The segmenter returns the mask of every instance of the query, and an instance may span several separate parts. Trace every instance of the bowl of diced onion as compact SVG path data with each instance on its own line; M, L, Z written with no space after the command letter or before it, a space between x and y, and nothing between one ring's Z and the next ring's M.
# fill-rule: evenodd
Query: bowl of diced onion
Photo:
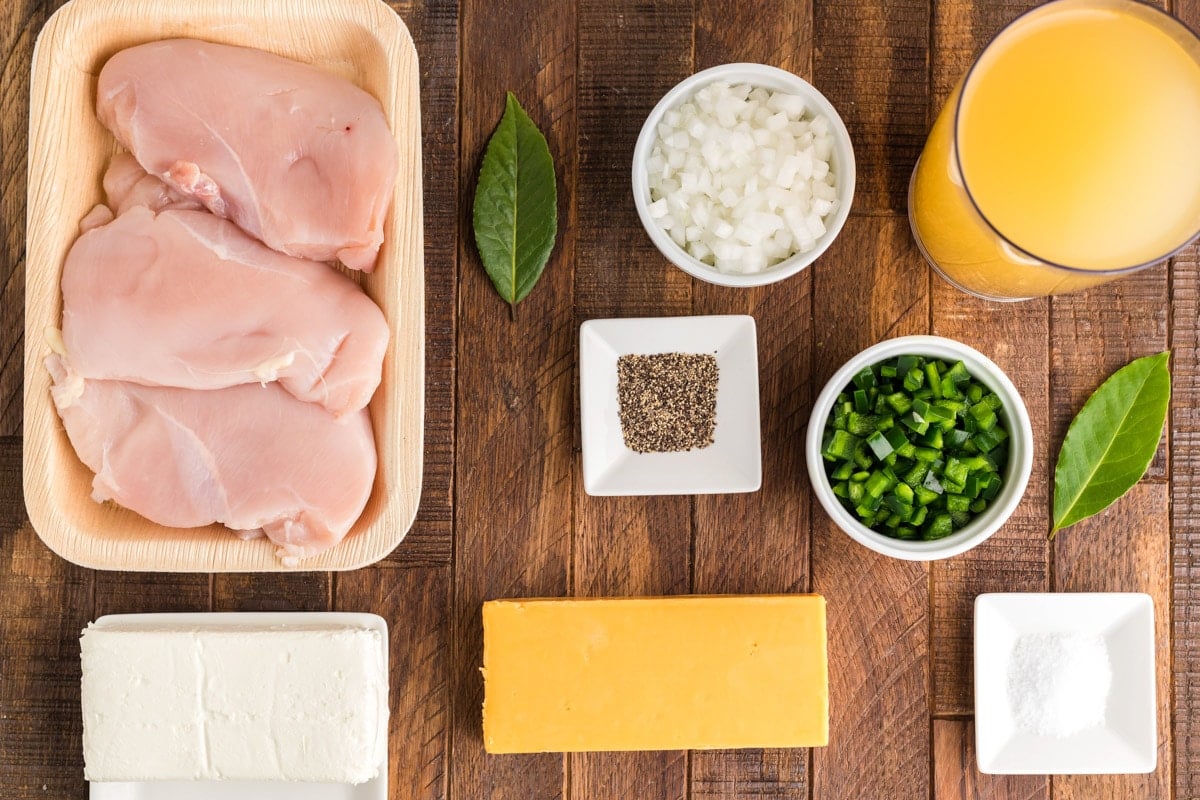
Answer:
M769 284L794 275L813 263L838 235L849 213L855 186L855 160L849 134L835 108L814 86L790 72L763 64L733 63L706 69L679 83L660 100L645 122L635 146L632 173L634 200L640 218L653 243L671 263L698 279L725 286L753 286Z

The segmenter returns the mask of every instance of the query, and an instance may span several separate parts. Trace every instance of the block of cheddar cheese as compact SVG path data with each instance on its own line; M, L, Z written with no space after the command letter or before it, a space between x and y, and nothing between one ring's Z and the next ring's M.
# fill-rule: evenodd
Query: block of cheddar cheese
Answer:
M539 599L490 601L483 605L485 694L483 724L486 751L496 753L824 746L828 739L828 702L825 601L820 595L765 595L761 596L696 596L620 599Z

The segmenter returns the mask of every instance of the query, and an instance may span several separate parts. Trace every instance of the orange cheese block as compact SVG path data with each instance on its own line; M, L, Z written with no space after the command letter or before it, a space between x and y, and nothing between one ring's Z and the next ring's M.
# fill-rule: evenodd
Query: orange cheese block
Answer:
M485 694L483 720L485 748L491 753L791 747L828 744L828 698L825 601L820 595L768 595L760 596L696 596L626 599L493 600L483 605Z

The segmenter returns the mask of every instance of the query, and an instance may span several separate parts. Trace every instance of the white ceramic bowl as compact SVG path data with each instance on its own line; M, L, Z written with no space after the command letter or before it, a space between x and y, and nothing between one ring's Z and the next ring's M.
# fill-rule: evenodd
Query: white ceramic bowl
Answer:
M827 383L814 404L806 436L806 461L812 487L825 511L849 536L874 551L903 560L930 561L958 555L978 545L998 530L1014 511L1025 491L1032 468L1033 436L1027 410L1016 388L997 365L973 348L951 339L933 336L908 336L888 340L866 349L848 361ZM832 490L821 454L824 427L838 395L863 368L904 354L919 355L950 361L961 360L973 377L998 395L1003 403L1001 418L1009 434L1009 457L1000 491L985 511L950 536L931 541L901 540L874 531L862 524L841 503Z
M662 98L646 119L636 144L633 157L632 180L635 204L643 226L658 249L673 264L694 277L715 284L727 286L755 286L773 283L796 274L814 262L838 235L848 216L853 198L856 176L854 154L848 131L835 108L816 88L798 76L776 67L752 63L731 63L710 68L695 74L678 84ZM657 126L666 112L682 103L702 87L718 81L745 83L775 91L784 91L804 97L808 110L823 113L830 121L834 145L830 168L836 176L838 207L825 221L827 230L817 241L814 249L793 256L761 272L749 274L725 273L693 257L674 242L649 214L650 194L647 165L655 140Z

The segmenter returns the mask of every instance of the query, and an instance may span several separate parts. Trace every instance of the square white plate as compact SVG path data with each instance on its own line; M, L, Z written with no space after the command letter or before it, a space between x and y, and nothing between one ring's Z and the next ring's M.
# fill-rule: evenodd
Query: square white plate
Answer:
M677 495L752 492L761 487L761 445L756 330L753 317L742 315L612 319L586 321L580 328L580 392L584 488L590 495ZM647 355L671 352L715 355L719 369L714 444L702 449L668 453L637 453L625 446L619 418L617 361L621 355Z
M1149 595L1137 593L1012 593L980 595L976 598L974 616L975 702L976 746L979 770L991 774L1101 774L1146 773L1155 770L1157 754L1153 601ZM1020 730L1013 720L1008 700L1007 667L1016 642L1021 635L1052 633L1101 636L1107 648L1112 678L1103 724L1063 738L1037 735Z
M387 800L387 766L386 757L377 778L360 784L250 781L183 781L93 782L89 784L91 800ZM382 638L385 662L390 664L388 653L388 631L386 621L376 614L340 612L243 612L239 613L163 613L108 615L95 620L95 627L119 626L125 629L137 627L160 630L164 628L216 627L293 628L339 626L377 630Z

